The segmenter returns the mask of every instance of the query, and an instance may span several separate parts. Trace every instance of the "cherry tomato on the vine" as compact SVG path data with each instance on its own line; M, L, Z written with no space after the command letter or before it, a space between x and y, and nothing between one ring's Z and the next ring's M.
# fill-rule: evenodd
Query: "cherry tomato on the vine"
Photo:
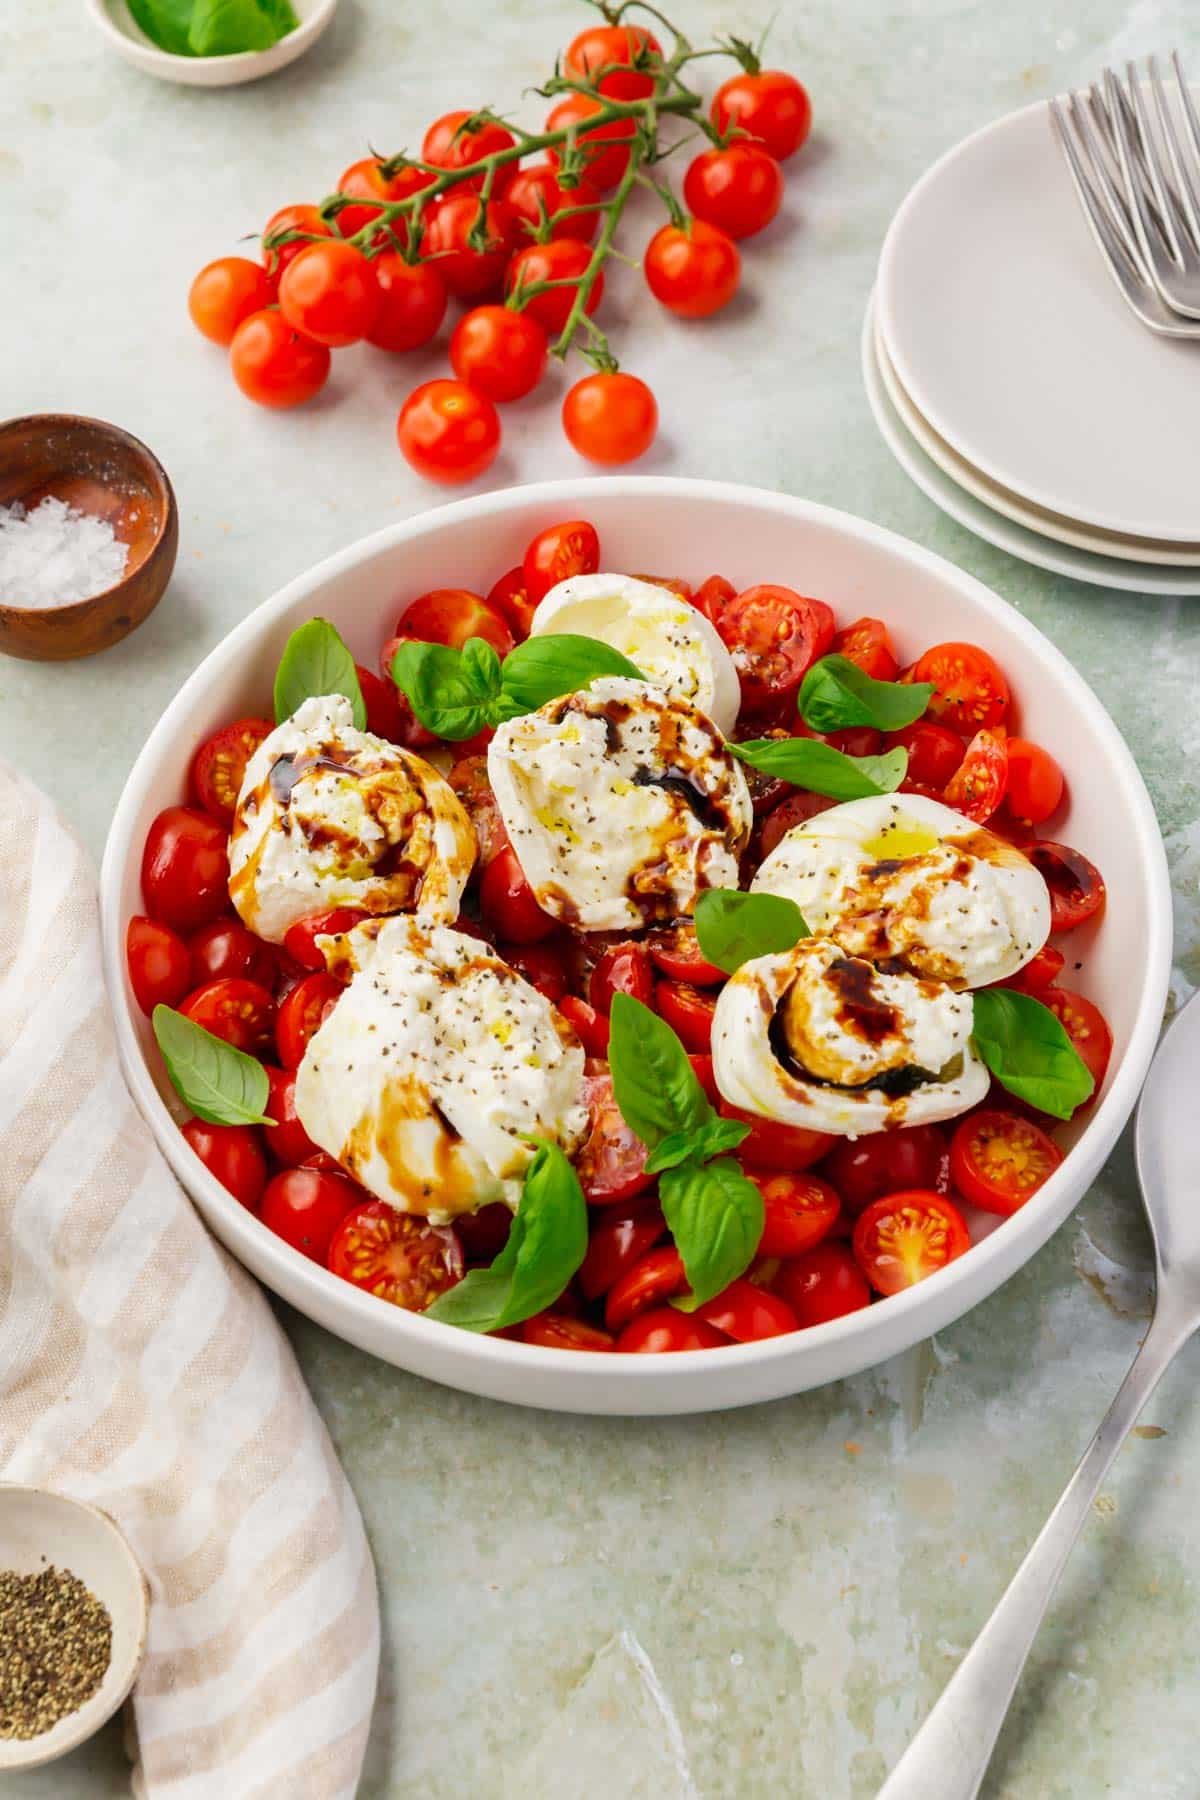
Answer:
M735 240L761 232L775 217L782 202L784 182L778 162L756 142L736 139L723 148L711 148L700 153L689 166L684 181L684 197L688 208L695 216L718 227Z
M618 465L637 459L649 449L657 433L658 407L651 389L641 379L621 371L598 371L583 378L568 390L563 402L562 417L565 434L575 450L587 459L605 465Z
M522 565L525 592L534 608L550 589L562 581L575 576L597 573L600 566L600 547L598 534L594 526L587 520L569 520L550 526L538 533L525 550Z
M230 366L235 382L243 393L255 403L273 409L286 410L306 402L322 389L329 374L331 359L329 348L294 330L279 310L269 309L251 314L238 326L230 346Z
M126 954L129 977L136 1001L143 1012L149 1015L159 1003L174 1008L192 986L188 946L180 936L168 926L144 916L135 916L130 919L126 935Z
M446 310L448 293L437 264L425 262L410 263L395 250L386 250L377 255L371 263L379 296L374 322L366 333L367 341L380 349L396 354L421 347L436 334Z
M243 257L229 256L210 263L194 277L188 296L189 313L198 330L213 342L223 346L229 345L239 324L252 313L270 306L275 298L275 282L262 265Z
M242 1205L252 1212L257 1209L267 1182L268 1169L258 1129L246 1126L223 1126L192 1118L182 1126L182 1136L209 1171Z
M518 241L523 242L528 235L539 233L545 221L550 221L550 239L570 238L591 243L598 229L601 198L598 188L584 176L574 187L563 185L558 168L554 162L546 161L521 167L505 193L505 201L519 225ZM571 214L556 220L558 213Z
M458 186L431 202L425 210L421 255L432 259L439 275L450 294L469 299L495 288L500 282L515 238L516 222L503 201L489 200L482 223L483 248L477 247L480 206L478 195Z
M736 246L726 232L698 217L681 226L669 223L661 227L650 240L643 257L643 268L647 284L659 302L682 318L704 318L716 313L732 299L740 282L741 258Z
M291 261L305 249L314 238L333 238L339 235L332 225L322 217L318 209L311 204L293 204L278 210L268 221L262 233L264 260L268 273L278 279ZM293 231L302 234L278 246L270 247L269 240Z
M560 131L575 125L579 145L583 153L587 177L600 191L607 191L619 184L627 169L636 127L630 119L614 119L587 129L583 122L603 108L603 102L588 95L576 93L558 102L547 116L546 131ZM547 150L547 158L557 164L559 160L555 149Z
M455 484L475 480L491 466L501 446L501 424L493 402L461 381L439 378L421 384L404 401L397 420L397 437L400 449L411 466L426 479L443 484Z
M337 230L343 238L351 237L380 216L382 205L401 201L431 184L437 178L427 171L410 166L402 167L389 175L384 173L386 165L373 158L365 158L356 162L344 171L338 182L338 192L360 198L367 203L345 207L337 216ZM404 228L399 215L396 227L403 242ZM374 234L375 240L386 240L386 231Z
M279 284L279 307L287 323L310 339L333 348L344 347L365 337L374 324L379 304L379 293L372 264L355 246L336 241L311 245L287 265Z
M722 134L735 126L762 144L776 161L784 161L798 150L808 137L812 118L811 102L805 87L793 76L781 70L744 70L727 79L718 89L712 102L711 117Z
M633 24L589 26L573 39L563 58L564 73L571 79L596 86L599 92L615 99L628 101L646 97L653 92L655 82L654 67L662 64L661 44L649 30Z
M455 375L495 402L512 402L531 392L542 378L548 357L545 331L530 309L517 310L501 304L480 305L463 314L454 329L448 350Z
M464 129L475 115L467 110L455 110L439 117L427 129L422 143L421 160L444 168L456 170L464 169L486 157L513 148L515 141L511 132L497 121L485 120L472 129ZM504 195L515 162L497 167L491 191L498 196ZM477 191L483 185L484 173L480 173L461 185Z
M578 281L588 269L592 256L591 246L579 239L562 237L543 244L531 244L516 253L509 264L505 277L505 292L519 301L521 293L542 282L563 283L520 302L522 311L532 315L547 333L560 333L566 325L579 291ZM584 310L589 316L595 312L603 296L604 278L602 272L597 274L585 302Z
M226 823L232 820L248 761L274 727L270 720L254 717L237 720L221 728L204 742L195 753L189 771L189 791L196 804Z

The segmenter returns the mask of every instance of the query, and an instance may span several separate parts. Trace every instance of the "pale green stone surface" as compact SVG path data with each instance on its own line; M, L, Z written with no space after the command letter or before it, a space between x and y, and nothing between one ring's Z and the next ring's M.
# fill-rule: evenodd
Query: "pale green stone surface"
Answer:
M733 1415L661 1423L571 1419L495 1407L401 1376L294 1319L288 1325L362 1503L379 1563L385 1622L383 1689L364 1793L368 1800L732 1796L869 1797L968 1643L1049 1507L1133 1354L1149 1302L1148 1249L1124 1147L1077 1215L1005 1290L901 1364L819 1393ZM0 412L70 409L117 419L153 444L176 480L183 524L178 577L154 619L104 659L57 668L0 661L0 749L52 788L97 851L121 782L148 728L199 657L259 599L319 557L431 500L394 453L390 429L399 397L438 360L394 369L351 351L326 399L302 416L276 417L243 406L187 322L182 301L191 273L286 201L319 195L365 146L414 145L425 120L450 105L509 102L578 26L581 9L526 0L420 6L345 0L332 34L307 61L261 87L205 94L161 86L112 59L88 26L80 0L0 7ZM1052 635L1088 676L1136 750L1166 831L1179 894L1179 995L1200 972L1195 686L1200 660L1200 605L1100 592L1023 567L941 518L895 466L874 431L858 380L858 333L878 246L890 214L925 164L973 127L1136 51L1200 43L1190 0L1100 0L1059 9L1029 0L816 0L780 7L772 54L811 84L819 130L789 184L786 218L748 250L748 295L716 326L691 331L653 313L624 276L611 311L630 365L651 375L663 401L664 440L644 467L777 485L870 516L938 549L991 583ZM985 1789L987 1800L1179 1800L1194 1794L1199 1443L1187 1354L1147 1413L1166 1435L1132 1438L1052 1610ZM127 1791L113 1731L65 1764L3 1785L16 1800L67 1800ZM512 411L499 481L569 473L550 398ZM692 35L760 27L766 4L694 0L684 20Z

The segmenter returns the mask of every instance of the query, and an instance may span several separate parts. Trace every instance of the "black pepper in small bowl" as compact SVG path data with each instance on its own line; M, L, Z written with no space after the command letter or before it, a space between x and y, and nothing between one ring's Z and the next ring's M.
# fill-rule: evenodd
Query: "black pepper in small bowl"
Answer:
M37 1737L84 1704L99 1689L112 1657L112 1623L108 1610L72 1572L50 1565L37 1574L22 1574L10 1569L0 1569L0 1738L26 1740Z

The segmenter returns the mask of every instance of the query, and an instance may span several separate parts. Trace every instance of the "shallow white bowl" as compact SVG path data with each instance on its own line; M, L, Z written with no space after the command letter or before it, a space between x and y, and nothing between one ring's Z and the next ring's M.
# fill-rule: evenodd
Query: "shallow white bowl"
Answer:
M125 1076L163 1151L216 1234L270 1289L344 1339L406 1369L472 1392L515 1402L586 1413L671 1414L734 1406L794 1393L858 1371L926 1338L992 1292L1036 1251L1071 1211L1103 1163L1137 1097L1160 1029L1170 962L1171 908L1165 856L1152 806L1132 757L1101 705L1060 652L990 590L937 556L863 520L793 497L713 482L619 476L510 489L443 506L363 540L297 579L247 617L205 660L168 707L134 766L117 808L102 868L101 895L105 966ZM362 662L372 665L403 604L428 588L453 584L484 591L539 529L557 519L581 516L597 523L606 566L699 579L718 569L739 584L779 580L830 601L844 621L869 612L886 618L905 657L938 640L971 638L997 656L1014 681L1022 730L1050 747L1066 769L1072 800L1061 834L1100 864L1109 885L1107 916L1094 941L1082 931L1073 946L1087 964L1082 983L1111 1020L1117 1047L1105 1093L1085 1122L1068 1134L1075 1146L1061 1168L1022 1210L942 1273L904 1294L801 1334L720 1350L642 1357L558 1351L480 1337L394 1309L328 1274L284 1244L232 1199L189 1151L164 1100L169 1091L149 1029L128 987L123 949L127 920L141 909L139 870L143 840L153 816L183 795L188 762L199 742L229 718L267 711L276 661L291 630L316 613L333 620Z
M0 1739L0 1771L30 1768L52 1761L88 1740L115 1712L131 1690L145 1652L148 1604L145 1578L124 1535L107 1515L91 1506L43 1488L0 1483L0 1566L23 1575L38 1574L48 1563L74 1574L108 1610L112 1624L112 1649L108 1669L92 1697L45 1732L31 1739Z
M268 49L222 56L190 57L172 54L159 48L141 31L124 0L86 0L88 15L107 40L126 61L157 78L185 86L221 87L245 84L274 73L300 58L319 38L331 22L339 0L292 0L300 24Z

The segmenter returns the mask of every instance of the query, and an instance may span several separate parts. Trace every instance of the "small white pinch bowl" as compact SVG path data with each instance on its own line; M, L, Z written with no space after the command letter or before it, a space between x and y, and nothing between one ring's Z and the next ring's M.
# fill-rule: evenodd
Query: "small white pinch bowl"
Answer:
M339 0L292 0L299 26L265 50L204 57L181 56L163 50L142 32L124 0L85 0L89 18L109 43L128 63L159 79L182 85L213 88L240 85L263 78L295 62L308 51L331 23Z
M0 1567L24 1575L39 1574L48 1564L75 1575L108 1610L112 1624L112 1648L109 1666L97 1690L82 1706L33 1739L0 1739L0 1773L35 1767L52 1761L83 1744L109 1720L129 1694L144 1658L148 1615L148 1598L145 1578L124 1535L107 1515L91 1506L43 1488L0 1483Z
M102 868L101 901L105 969L125 1078L167 1159L218 1237L272 1291L340 1337L402 1368L484 1397L580 1413L670 1415L726 1408L788 1395L853 1374L927 1338L991 1294L1038 1250L1067 1217L1101 1168L1137 1098L1162 1024L1170 964L1171 900L1165 855L1153 808L1133 758L1101 704L1061 651L991 590L940 557L874 524L809 501L720 482L621 475L512 488L439 507L368 537L306 572L252 612L211 652L169 705L134 765L115 813ZM1072 980L1104 1009L1116 1044L1104 1092L1091 1110L1062 1134L1071 1154L1014 1218L988 1221L971 1251L921 1285L850 1315L796 1334L717 1350L643 1356L564 1351L474 1335L390 1306L336 1278L284 1244L233 1199L189 1150L170 1111L171 1092L149 1029L128 985L124 951L127 920L142 908L138 873L145 834L155 814L184 795L189 759L203 738L232 718L268 710L274 667L290 631L315 614L332 619L361 662L373 666L403 604L427 589L450 584L485 592L538 530L555 521L583 516L599 528L604 567L700 579L717 570L741 586L778 581L830 601L843 622L871 613L887 620L903 662L937 641L971 639L999 658L1019 701L1018 730L1048 746L1065 768L1070 799L1057 833L1096 861L1108 882L1108 906L1098 930L1083 927L1070 942L1086 971Z

